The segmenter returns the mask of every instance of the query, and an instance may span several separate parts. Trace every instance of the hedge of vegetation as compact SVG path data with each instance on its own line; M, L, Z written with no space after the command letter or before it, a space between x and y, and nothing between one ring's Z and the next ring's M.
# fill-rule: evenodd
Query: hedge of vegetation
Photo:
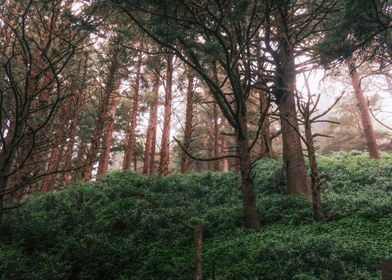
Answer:
M320 168L326 180L323 189L323 203L328 219L325 223L313 223L310 203L299 197L282 195L281 162L273 160L261 160L255 166L255 180L258 196L258 208L264 227L258 232L242 229L242 205L238 188L239 178L236 173L212 173L145 177L132 173L115 173L105 177L94 183L75 184L62 191L32 196L26 202L24 206L5 215L0 232L0 279L193 279L193 225L202 224L204 229L203 258L203 274L206 279L380 279L379 261L392 256L392 156L386 154L381 161L373 161L362 155L337 154L331 157L320 158Z

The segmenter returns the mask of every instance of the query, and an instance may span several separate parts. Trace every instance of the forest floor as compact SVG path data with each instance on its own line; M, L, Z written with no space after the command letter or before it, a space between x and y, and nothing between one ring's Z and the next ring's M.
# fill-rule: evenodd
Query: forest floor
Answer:
M203 228L203 275L205 279L380 279L380 261L392 257L392 155L384 154L380 161L371 160L363 154L351 153L319 158L320 171L324 174L325 181L322 188L322 201L327 220L321 223L314 223L310 203L301 197L283 195L275 188L283 164L277 160L261 160L254 167L258 210L264 227L259 231L243 229L241 200L239 189L239 175L234 172L225 173L213 172L195 174L145 177L134 173L115 173L99 178L95 183L75 183L60 191L30 196L22 207L5 214L0 231L0 279L192 279L194 271L194 251L193 226L200 224Z

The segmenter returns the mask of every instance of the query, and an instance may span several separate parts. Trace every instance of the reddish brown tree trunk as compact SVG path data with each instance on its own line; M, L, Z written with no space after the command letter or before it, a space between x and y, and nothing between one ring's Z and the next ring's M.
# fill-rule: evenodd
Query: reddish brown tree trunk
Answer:
M119 67L118 55L118 51L119 45L116 45L111 51L111 59L108 71L101 103L100 102L98 117L95 126L93 134L90 141L90 146L88 149L84 163L85 165L82 170L82 174L81 179L86 182L92 178L92 172L93 166L96 161L97 155L100 147L105 125L107 125L108 117L109 103L116 88L118 87L117 74Z
M221 135L220 140L220 154L228 154L227 140L225 135ZM229 163L227 158L220 160L220 170L224 172L228 172L229 170ZM222 120L222 127L224 128L226 122L224 118Z
M102 141L102 146L100 155L97 175L101 175L107 172L108 170L110 157L110 153L113 140L113 134L115 121L115 117L117 106L117 97L115 92L111 96L110 108L106 120L106 126L104 134Z
M186 115L184 135L184 148L188 151L189 151L192 139L193 121L193 105L194 83L194 78L191 71L189 69L188 74L187 99L186 108ZM188 171L189 169L190 164L190 160L188 156L183 152L182 154L181 161L181 166L180 171L182 174Z
M67 184L71 179L71 171L70 171L72 164L72 159L74 151L75 142L78 130L79 120L79 116L82 106L85 101L83 86L86 83L88 66L89 57L88 53L84 53L84 59L80 65L79 71L82 75L81 79L77 81L75 86L76 90L76 94L72 98L71 102L73 102L74 108L72 108L72 115L70 118L69 132L68 139L64 156L63 167L64 171L63 176L63 185Z
M79 115L83 100L82 96L75 96L75 100L74 105L75 107L72 113L72 115L69 128L69 139L66 145L66 149L64 155L64 161L63 168L65 172L63 174L63 184L67 184L71 179L71 171L68 171L71 169L72 163L72 159L74 151L75 142L78 130L79 116ZM80 90L80 94L82 94L81 92Z
M247 228L258 229L261 227L258 217L256 203L256 195L253 184L252 180L251 171L251 157L249 147L249 142L247 127L247 123L246 114L243 115L240 120L241 131L237 131L237 143L239 160L241 179L241 190L243 202L244 212L245 225Z
M128 137L127 142L123 163L123 171L131 169L131 164L133 157L135 148L136 140L136 132L137 118L139 102L139 92L141 72L142 60L142 52L139 52L136 68L136 75L133 87L134 91L133 101L130 120Z
M212 109L212 113L211 124L209 128L210 148L209 146L210 157L213 158L218 156L219 152L219 136L218 115L218 109L216 104L214 101ZM210 171L218 171L219 169L219 161L213 161L209 162L208 167Z
M259 156L260 158L265 157L270 157L270 159L273 155L271 139L270 124L267 109L268 111L267 100L266 96L264 92L260 91L259 93L260 109L261 114L264 114L263 123L261 129L260 136L259 134L260 140L260 152Z
M69 104L64 111L63 109L63 114L61 122L57 130L54 135L53 143L53 147L50 151L47 170L46 171L49 175L45 176L41 182L40 189L41 192L46 192L49 190L49 186L52 186L52 190L55 183L56 174L54 173L58 170L61 159L61 155L64 149L63 148L65 144L64 140L67 127L67 124L69 120L69 109L70 111Z
M347 64L348 64L349 74L350 75L356 99L358 108L361 116L361 123L364 133L368 150L369 156L375 159L380 159L380 154L373 125L370 116L368 103L364 95L363 91L361 87L361 82L359 74L356 68L354 59L350 59Z
M194 229L195 250L195 280L202 280L202 226L200 225L196 225Z
M152 175L154 171L155 153L156 140L157 120L158 103L159 83L159 76L155 74L155 80L153 85L152 96L150 106L149 118L147 131L145 151L144 158L144 162L143 173L148 175Z
M279 30L280 37L280 46L278 54L279 60L276 72L276 89L275 94L279 109L283 143L283 156L286 168L287 182L287 188L288 194L300 194L310 198L311 196L311 191L303 154L296 110L295 93L296 87L295 83L296 79L294 58L293 54L293 50L287 39L287 21L283 18L287 15L281 15Z
M173 55L169 54L166 58L167 63L166 80L165 91L164 114L161 145L160 159L159 168L159 173L165 175L169 173L170 146L170 126L172 110L172 90L173 68Z
M91 180L92 176L92 172L94 163L96 162L96 159L101 141L102 134L103 128L103 123L105 119L105 115L106 115L104 111L100 111L97 122L95 123L95 127L93 133L93 134L90 140L90 146L87 148L86 157L84 161L84 166L82 170L82 173L81 178L83 181L87 181ZM102 101L106 104L101 104L100 108L104 107L107 107L107 99Z
M287 179L287 189L289 194L301 194L310 197L310 188L305 164L303 154L296 115L295 103L293 94L287 94L280 100L279 105L283 143L283 155L285 164Z

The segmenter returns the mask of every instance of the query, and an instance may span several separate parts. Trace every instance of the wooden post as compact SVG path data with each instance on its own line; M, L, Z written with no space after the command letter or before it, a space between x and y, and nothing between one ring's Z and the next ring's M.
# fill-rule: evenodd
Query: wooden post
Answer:
M383 260L381 264L381 271L382 275L381 279L384 280L392 280L392 260L388 259L389 260Z
M195 249L195 280L202 280L202 226L200 225L196 225L194 228Z

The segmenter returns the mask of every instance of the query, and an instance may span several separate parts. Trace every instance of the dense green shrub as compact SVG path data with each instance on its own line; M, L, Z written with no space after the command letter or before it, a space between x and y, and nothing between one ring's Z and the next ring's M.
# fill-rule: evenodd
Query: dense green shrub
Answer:
M254 167L258 209L264 227L259 233L242 229L242 205L239 187L239 175L234 172L225 173L213 172L197 174L146 177L132 173L115 173L101 178L95 183L75 184L61 191L30 196L24 206L5 215L0 230L0 279L191 279L193 272L193 225L202 223L204 232L203 263L203 273L206 278L225 279L377 279L379 275L378 264L381 259L392 255L392 157L386 154L381 161L370 160L362 154L356 155L339 154L332 157L322 157L319 162L321 171L325 174L322 197L323 205L329 220L323 224L313 223L310 203L305 198L280 194L276 187L276 182L284 183L280 161L265 159L256 163Z

